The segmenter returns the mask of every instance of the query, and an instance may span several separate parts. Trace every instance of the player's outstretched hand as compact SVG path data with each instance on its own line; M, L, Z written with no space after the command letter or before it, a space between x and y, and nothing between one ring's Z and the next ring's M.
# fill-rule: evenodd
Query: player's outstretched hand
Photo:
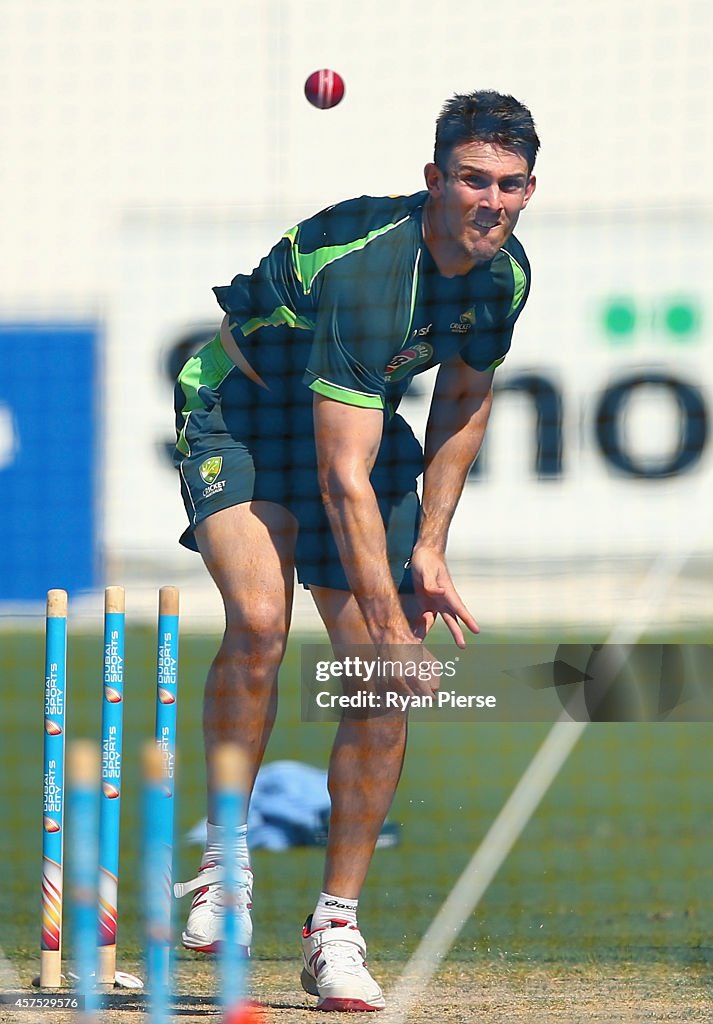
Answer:
M423 639L433 625L438 615L442 617L459 648L465 648L466 642L461 623L474 634L480 633L478 624L457 593L444 559L441 553L432 549L416 547L411 562L411 569L415 591L415 609L409 616L410 625L416 635Z

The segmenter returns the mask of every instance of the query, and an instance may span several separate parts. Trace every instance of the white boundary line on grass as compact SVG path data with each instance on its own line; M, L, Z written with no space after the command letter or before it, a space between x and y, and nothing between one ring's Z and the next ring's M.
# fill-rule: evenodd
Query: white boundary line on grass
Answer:
M399 979L388 995L388 1008L380 1018L381 1024L406 1024L409 1011L425 990L500 868L559 773L589 722L574 721L565 710L553 726L430 925ZM672 583L695 548L698 531L693 529L687 536L685 547L662 554L654 561L637 591L634 615L626 625L613 627L605 644L634 644L639 640Z

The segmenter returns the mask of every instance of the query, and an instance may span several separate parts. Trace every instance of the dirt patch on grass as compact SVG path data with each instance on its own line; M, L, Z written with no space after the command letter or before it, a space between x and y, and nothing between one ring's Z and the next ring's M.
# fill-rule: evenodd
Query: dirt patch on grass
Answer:
M481 964L456 962L443 966L426 993L408 1012L408 1024L424 1024L435 1021L450 1024L602 1024L684 1024L713 1021L710 969L697 966L682 968L659 964L571 965ZM299 984L299 964L297 960L279 961L255 960L250 967L251 996L264 1007L264 1024L326 1024L346 1020L343 1014L314 1014L315 1000L303 993ZM219 1024L221 1017L214 964L203 959L182 958L177 963L175 988L170 1017L171 1024ZM105 997L98 1019L102 1024L145 1024L149 1013L146 995L116 991ZM0 1007L0 1024L77 1024L76 1014ZM387 992L400 976L401 964L375 965L374 971ZM29 988L33 970L19 971L19 983L29 996L38 992ZM123 969L142 974L141 965L121 964ZM376 1018L385 1024L392 1015L388 1011Z

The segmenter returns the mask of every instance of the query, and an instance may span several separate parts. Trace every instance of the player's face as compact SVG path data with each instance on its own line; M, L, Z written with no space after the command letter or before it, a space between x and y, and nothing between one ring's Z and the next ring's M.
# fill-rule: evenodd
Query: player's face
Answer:
M535 177L528 172L527 160L522 156L490 143L470 142L455 147L451 154L447 171L442 171L434 164L427 165L425 173L430 196L429 225L433 238L437 263L447 263L446 273L463 273L476 264L491 260L513 232L521 211L527 204L535 188Z

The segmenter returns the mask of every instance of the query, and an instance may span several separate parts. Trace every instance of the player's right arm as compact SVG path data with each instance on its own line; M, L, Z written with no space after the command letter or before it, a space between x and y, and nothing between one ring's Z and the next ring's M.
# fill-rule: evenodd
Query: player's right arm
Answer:
M414 634L404 613L389 567L385 530L370 476L378 452L382 434L383 414L380 410L348 405L317 394L314 398L314 419L320 489L325 508L351 589L357 601L371 639L380 654L386 657L412 660L407 654L400 654L404 647L418 646L420 660L431 660L430 654L422 645L422 640ZM438 688L435 676L432 684L409 681L408 689L428 693Z
M314 398L314 417L320 491L349 583L360 607L371 638L376 645L386 642L418 643L403 613L389 567L385 531L370 476L380 445L383 423L381 410L350 405L316 394Z

